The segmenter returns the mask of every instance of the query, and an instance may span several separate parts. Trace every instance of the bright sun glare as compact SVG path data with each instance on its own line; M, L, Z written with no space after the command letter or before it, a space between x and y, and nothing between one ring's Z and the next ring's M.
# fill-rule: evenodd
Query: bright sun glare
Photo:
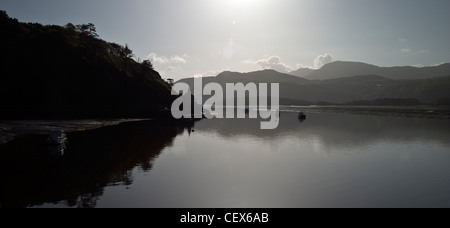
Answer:
M233 7L240 8L246 8L251 7L258 3L258 1L262 1L260 0L228 0L228 1Z

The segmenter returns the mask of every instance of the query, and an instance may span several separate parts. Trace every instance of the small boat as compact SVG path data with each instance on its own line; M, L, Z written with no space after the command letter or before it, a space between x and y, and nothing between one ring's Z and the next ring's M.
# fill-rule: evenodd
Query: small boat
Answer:
M299 119L302 120L306 120L306 116L305 113L301 112L300 112L298 116Z

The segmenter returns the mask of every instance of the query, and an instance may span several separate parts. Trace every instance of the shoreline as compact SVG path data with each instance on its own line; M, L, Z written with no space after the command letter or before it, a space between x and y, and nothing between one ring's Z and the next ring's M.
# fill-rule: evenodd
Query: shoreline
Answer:
M93 120L10 120L0 121L0 144L5 144L21 136L28 135L48 135L52 133L63 131L66 133L70 133L84 131L92 130L109 126L115 126L123 123L134 122L146 121L152 119L113 119L97 120L91 119Z
M281 106L283 111L302 111L314 113L345 113L357 115L387 116L392 117L411 118L434 119L450 120L450 107L442 106Z
M148 118L146 119L102 119L80 120L0 120L0 144L5 144L21 136L28 135L47 135L56 132L64 131L66 133L85 131L111 126L115 126L123 123L134 122L147 121L152 119ZM344 113L354 115L361 115L382 116L404 118L439 119L444 120L450 120L450 107L440 106L288 106L280 105L280 112L298 112L321 113Z

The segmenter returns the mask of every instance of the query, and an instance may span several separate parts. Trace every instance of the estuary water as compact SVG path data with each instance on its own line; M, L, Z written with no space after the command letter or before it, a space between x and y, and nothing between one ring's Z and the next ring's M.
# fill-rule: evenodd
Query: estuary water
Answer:
M205 208L249 208L357 207L450 207L450 120L417 119L330 113L307 113L306 121L299 121L295 112L282 112L279 127L274 130L260 130L260 119L224 119L202 120L197 122L173 123L154 121L133 122L83 132L69 133L67 148L63 154L51 153L45 145L46 135L33 135L21 137L0 146L1 207L96 207Z

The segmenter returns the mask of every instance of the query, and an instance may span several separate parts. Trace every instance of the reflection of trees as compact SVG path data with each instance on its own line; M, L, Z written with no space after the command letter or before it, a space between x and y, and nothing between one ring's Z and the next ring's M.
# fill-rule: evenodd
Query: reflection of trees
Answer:
M130 185L133 181L132 170L137 167L144 171L152 170L153 160L160 154L163 149L172 144L174 137L183 132L183 128L194 123L188 123L177 125L153 121L142 122L131 123L84 132L69 134L69 142L66 154L62 157L54 157L45 149L45 136L24 137L5 145L0 145L0 177L2 181L1 196L1 203L3 207L22 207L67 201L68 206L89 207L95 207L98 199L103 193L104 187L110 185Z

